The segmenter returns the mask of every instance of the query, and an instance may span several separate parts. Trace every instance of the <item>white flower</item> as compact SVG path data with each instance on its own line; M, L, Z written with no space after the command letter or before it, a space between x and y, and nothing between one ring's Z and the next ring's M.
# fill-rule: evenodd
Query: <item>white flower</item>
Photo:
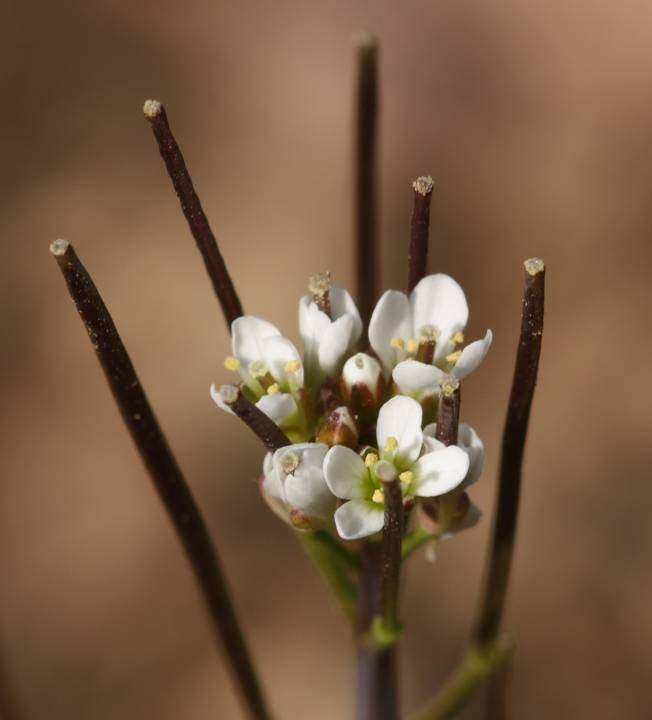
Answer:
M478 480L484 463L484 445L475 431L470 425L460 424L458 432L458 444L469 456L469 469L462 483L449 492L421 506L421 524L442 540L448 539L457 533L475 526L480 521L481 511L469 500L466 489ZM424 427L424 441L428 447L436 451L444 447L442 443L435 439L436 423Z
M325 482L323 471L323 463L328 447L320 443L301 443L287 446L266 455L263 467L264 476L261 487L265 499L275 512L289 523L301 529L315 529L330 523L336 501Z
M391 290L384 293L377 304L372 315L369 328L369 338L371 346L383 363L386 373L392 372L392 378L401 389L407 392L431 391L437 388L443 376L450 373L461 379L477 368L486 354L492 342L492 334L489 329L484 338L471 343L462 350L456 349L464 340L463 331L467 323L469 311L464 292L457 282L446 274L435 274L423 278L414 289L409 298L402 292Z
M356 305L348 292L342 288L329 287L330 317L318 307L310 295L303 296L299 303L299 330L304 344L306 369L311 378L320 379L325 377L338 375L342 363L346 355L350 353L362 334L362 323Z
M226 358L225 367L239 374L250 397L256 401L257 406L279 425L287 425L298 411L293 394L304 385L304 372L300 355L292 342L281 335L280 331L272 324L255 316L241 316L232 323L232 356ZM218 406L230 412L229 408L222 401L218 391L212 385L211 395Z
M384 521L383 481L399 478L404 499L437 496L448 492L461 483L469 468L469 457L466 452L455 446L431 448L424 444L424 437L421 429L422 408L415 400L404 396L396 396L382 406L378 416L377 429L378 453L369 451L362 457L351 449L341 446L331 447L324 460L325 480L333 494L347 501L335 511L335 522L339 535L345 539L358 539L381 531Z

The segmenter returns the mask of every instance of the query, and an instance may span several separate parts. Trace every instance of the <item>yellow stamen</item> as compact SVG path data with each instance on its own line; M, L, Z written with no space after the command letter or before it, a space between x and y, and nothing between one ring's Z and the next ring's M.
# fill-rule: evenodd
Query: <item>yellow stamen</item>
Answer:
M462 353L462 351L458 350L446 356L446 358L445 358L448 363L455 364L458 360Z
M279 394L280 392L280 388L278 384L279 383L274 383L268 387L267 390L267 394L272 395Z
M399 474L399 479L401 482L403 489L404 489L410 486L414 479L414 474L410 471L406 471Z
M465 338L464 334L462 332L458 331L452 335L449 341L450 346L455 346L464 342Z
M406 348L409 353L416 353L418 349L418 342L414 339L410 339L407 344Z
M367 454L364 460L365 465L368 469L369 468L373 467L378 461L378 455L372 452Z
M382 489L376 489L373 494L372 497L372 501L376 503L383 504L384 504L384 493Z
M398 442L395 436L388 437L384 447L384 452L388 453L392 453L396 450L398 446Z
M291 360L286 363L285 367L285 371L289 373L292 372L297 372L301 369L301 364L299 360Z
M393 348L401 350L405 348L405 343L403 339L399 337L394 337L390 340L390 344Z
M240 361L236 357L232 356L227 356L224 360L224 366L227 370L232 371L237 371L240 367Z

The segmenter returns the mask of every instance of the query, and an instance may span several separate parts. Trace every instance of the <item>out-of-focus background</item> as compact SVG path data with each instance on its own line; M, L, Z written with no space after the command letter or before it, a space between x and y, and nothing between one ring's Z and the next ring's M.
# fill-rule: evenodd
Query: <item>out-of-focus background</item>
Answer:
M229 350L228 334L140 107L149 96L163 101L248 312L263 315L296 340L296 302L312 272L329 268L338 283L352 285L352 199L353 33L365 28L381 40L380 216L384 287L403 288L413 177L430 173L436 178L430 269L452 273L466 288L471 308L470 338L493 328L496 341L483 367L464 386L463 417L485 438L487 470L472 497L486 512L481 526L444 546L434 567L420 557L409 564L402 611L407 630L402 650L403 707L411 710L427 697L463 651L478 587L492 507L498 447L518 328L523 258L539 254L548 265L548 302L541 374L531 424L518 546L505 626L519 639L512 684L514 718L647 718L652 639L649 512L651 507L649 278L652 242L652 10L649 3L565 0L525 3L514 0L398 3L238 2L43 3L30 0L5 4L2 15L2 207L0 507L0 691L9 720L236 718L239 711L183 556L122 423L47 245L56 237L69 238L98 283L217 541L267 690L280 718L351 718L354 670L348 630L288 530L260 501L255 481L263 454L246 429L212 405L207 386L228 378L220 363ZM464 717L482 717L476 703Z

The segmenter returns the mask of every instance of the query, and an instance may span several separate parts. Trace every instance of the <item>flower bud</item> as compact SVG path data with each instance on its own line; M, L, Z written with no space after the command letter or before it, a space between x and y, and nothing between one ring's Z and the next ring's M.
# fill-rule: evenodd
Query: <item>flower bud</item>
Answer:
M288 516L290 525L296 529L300 530L315 531L323 528L324 522L317 518L310 517L301 511L296 509L291 509Z
M479 512L471 502L469 496L466 492L458 493L452 492L435 498L431 498L421 503L421 524L427 531L437 535L444 539L455 533L468 528L476 524L479 518Z
M357 426L346 406L340 406L329 413L319 425L316 436L316 442L320 443L324 443L330 446L337 445L344 445L353 449L357 447L359 435Z
M375 409L381 403L384 381L380 364L373 356L363 353L358 353L347 360L344 365L341 378L341 389L343 397L349 406L356 412Z

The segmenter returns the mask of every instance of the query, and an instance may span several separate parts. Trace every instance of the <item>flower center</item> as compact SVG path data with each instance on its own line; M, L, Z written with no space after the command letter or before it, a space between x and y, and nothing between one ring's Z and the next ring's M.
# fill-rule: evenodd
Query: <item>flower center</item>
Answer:
M258 379L265 376L268 372L268 366L263 360L257 360L253 361L249 364L249 372L254 378Z
M291 451L287 451L280 457L279 464L281 468L286 475L292 474L297 468L300 462L300 458L295 452Z
M374 466L373 471L377 477L382 482L390 482L396 479L397 475L397 471L393 464L385 460L381 460Z
M262 360L256 360L249 363L248 370L250 374L262 387L264 391L269 391L269 388L275 384L275 380L269 371L267 363Z

